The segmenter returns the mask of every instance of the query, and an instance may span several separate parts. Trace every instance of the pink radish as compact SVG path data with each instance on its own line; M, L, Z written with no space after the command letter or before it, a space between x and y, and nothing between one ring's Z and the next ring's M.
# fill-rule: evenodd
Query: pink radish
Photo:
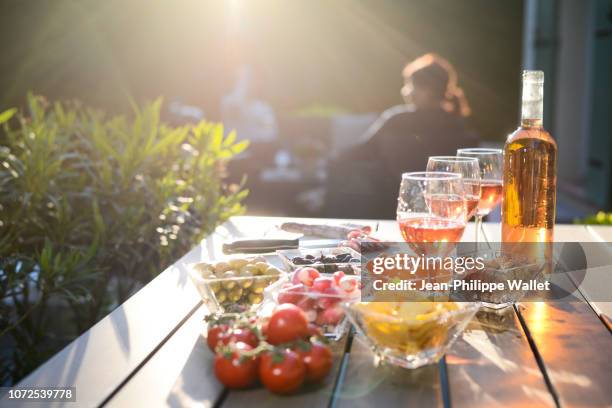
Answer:
M303 298L303 294L299 293L303 291L302 285L295 285L287 283L282 286L281 290L278 295L278 304L288 303L297 304Z
M342 271L338 271L333 274L333 278L336 286L339 286L340 282L340 281L345 275L346 274Z
M350 293L357 289L358 285L357 279L355 277L349 276L345 276L341 278L338 286L346 293Z
M316 278L320 277L320 273L314 268L310 267L303 267L305 268L300 268L295 271L292 278L292 283L301 283L307 286L312 287L313 283Z
M322 292L326 289L332 287L334 280L332 277L324 276L320 276L314 280L312 287L312 289L318 292Z
M317 323L324 325L334 325L339 323L342 319L344 315L343 309L339 306L334 306L336 307L331 308L321 311L317 317Z
M340 293L338 289L334 287L330 287L322 291L320 296L317 301L317 306L322 309L327 309L335 305L342 300L341 299Z

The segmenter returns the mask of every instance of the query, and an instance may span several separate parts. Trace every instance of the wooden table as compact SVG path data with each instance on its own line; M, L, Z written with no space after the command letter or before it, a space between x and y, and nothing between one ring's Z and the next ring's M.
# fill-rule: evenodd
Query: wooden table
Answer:
M588 298L601 299L601 291L612 292L612 267L594 281L583 283L579 297L573 302L525 303L498 313L479 313L440 364L413 370L374 366L371 353L359 336L347 336L334 345L337 361L332 373L324 384L289 397L278 397L262 389L227 391L217 382L212 371L212 354L206 347L203 318L208 312L186 274L184 263L220 258L222 241L230 238L258 235L287 219L260 217L235 217L118 308L21 382L19 386L76 386L77 403L65 404L69 406L152 407L170 406L273 407L323 406L352 407L388 406L501 407L595 407L612 406L612 339L608 322L612 312L611 304L606 302L588 302ZM612 242L612 227L558 226L554 234L558 241ZM402 240L394 221L368 222L383 239ZM489 238L499 236L499 225L485 224ZM467 241L474 235L471 224L463 235ZM301 221L337 223L343 220L309 220Z

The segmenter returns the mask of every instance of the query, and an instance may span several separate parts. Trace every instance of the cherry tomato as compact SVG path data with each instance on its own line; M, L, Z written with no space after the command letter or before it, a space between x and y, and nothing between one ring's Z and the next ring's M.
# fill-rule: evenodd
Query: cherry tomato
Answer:
M323 336L323 333L319 326L313 323L309 323L308 326L308 333L307 337L316 336Z
M306 367L300 355L293 351L286 349L286 350L270 352L261 356L259 368L259 377L264 386L271 392L279 394L289 394L299 389L304 382L306 373Z
M268 333L268 320L264 320L261 325L261 333L264 339L267 339Z
M222 344L226 345L232 342L242 342L247 344L254 348L258 346L259 340L256 334L251 330L247 328L234 328L223 335L218 339Z
M333 355L329 347L319 342L315 342L309 345L308 350L305 350L298 347L297 352L301 356L306 367L306 381L311 382L318 382L323 380L329 373L333 364Z
M254 385L257 380L258 363L256 358L243 356L242 352L252 350L252 346L241 342L233 344L233 351L228 353L220 353L216 355L214 363L214 372L219 381L225 386L229 388L246 388Z
M214 352L222 337L225 336L229 328L229 326L225 324L218 324L216 325L209 326L207 334L207 343L209 348Z
M301 339L308 335L308 321L304 311L295 305L287 303L277 306L269 320L266 332L268 342L274 345L290 342L296 340Z

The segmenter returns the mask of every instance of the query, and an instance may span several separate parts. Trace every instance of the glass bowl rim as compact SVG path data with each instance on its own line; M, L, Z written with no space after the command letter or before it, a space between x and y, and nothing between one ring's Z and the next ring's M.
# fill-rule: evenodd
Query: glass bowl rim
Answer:
M472 302L449 302L458 304L462 306L456 310L450 311L445 311L444 313L433 316L429 318L417 321L417 323L422 324L434 321L445 321L452 318L461 317L461 314L463 318L472 317L480 309L482 301L474 301ZM360 311L355 311L350 307L357 303L403 303L401 302L343 302L342 305L348 315L357 314L382 317L386 320L392 319L398 321L399 319L384 313L376 312L370 312L364 313ZM420 303L450 303L448 302L437 302L417 302ZM405 303L418 303L416 302L402 302Z

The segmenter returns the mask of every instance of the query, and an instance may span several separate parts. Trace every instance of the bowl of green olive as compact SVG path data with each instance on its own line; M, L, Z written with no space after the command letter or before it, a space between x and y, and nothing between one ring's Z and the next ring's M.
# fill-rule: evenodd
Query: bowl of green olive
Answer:
M236 258L212 262L203 262L189 265L189 272L191 279L205 303L212 312L226 312L241 311L255 308L262 303L264 296L264 290L274 285L280 285L288 279L286 273L267 262L263 256L249 258Z

